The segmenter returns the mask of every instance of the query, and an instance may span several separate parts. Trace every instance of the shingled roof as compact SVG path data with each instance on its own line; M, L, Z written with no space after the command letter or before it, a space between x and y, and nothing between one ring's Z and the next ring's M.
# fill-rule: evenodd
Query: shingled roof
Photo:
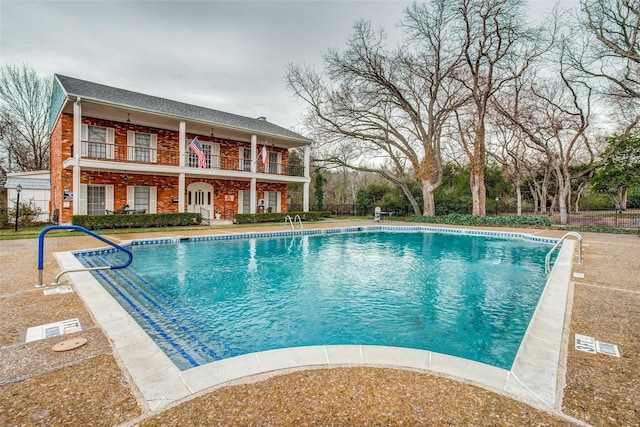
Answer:
M298 140L311 143L309 139L297 133L269 122L263 119L251 118L216 110L122 89L56 74L55 77L68 96L106 102L124 107L137 108L151 112L170 115L182 118L208 122L214 125L226 126L253 132Z

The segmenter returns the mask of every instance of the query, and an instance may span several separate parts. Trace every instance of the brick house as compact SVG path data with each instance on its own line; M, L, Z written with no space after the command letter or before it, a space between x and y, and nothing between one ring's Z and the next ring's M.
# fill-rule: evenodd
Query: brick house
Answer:
M287 212L287 183L303 183L303 211L309 208L309 152L311 140L267 121L264 117L254 119L55 74L51 103L50 131L51 210L58 210L60 223L70 223L72 215L113 213L120 211L124 205L139 213L201 212L204 218L213 219L217 211L228 219L236 213ZM289 164L289 149L302 149L303 164ZM197 138L196 148L191 142Z

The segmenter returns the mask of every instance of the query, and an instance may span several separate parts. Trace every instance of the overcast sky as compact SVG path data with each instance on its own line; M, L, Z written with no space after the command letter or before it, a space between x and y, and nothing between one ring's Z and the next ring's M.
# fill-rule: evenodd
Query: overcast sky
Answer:
M28 64L44 77L60 74L251 117L266 116L268 120L286 128L298 128L303 105L289 93L285 83L285 68L289 63L319 65L323 54L330 48L343 48L355 22L362 18L386 29L392 43L401 39L397 23L409 2L399 0L387 1L153 1L149 0L131 1L60 1L0 0L0 64ZM554 0L529 0L530 9L538 16L549 10ZM573 3L577 0L560 0L564 3Z

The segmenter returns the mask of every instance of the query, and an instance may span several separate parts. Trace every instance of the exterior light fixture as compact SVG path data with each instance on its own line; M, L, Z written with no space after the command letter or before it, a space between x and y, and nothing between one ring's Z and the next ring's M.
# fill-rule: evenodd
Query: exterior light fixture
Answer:
M214 135L214 131L212 127L211 129L211 133L210 137L212 138L216 135Z
M127 120L126 122L128 125L131 124L130 117L130 113L127 113Z

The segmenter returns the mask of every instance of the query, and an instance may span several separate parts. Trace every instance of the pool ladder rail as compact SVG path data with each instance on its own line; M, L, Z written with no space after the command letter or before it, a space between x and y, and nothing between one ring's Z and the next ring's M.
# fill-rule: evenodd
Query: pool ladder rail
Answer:
M575 232L567 232L553 247L549 252L546 257L545 262L545 273L549 275L550 269L550 260L553 253L561 244L567 237L575 237L578 242L578 264L582 264L582 237L579 233Z
M287 223L290 223L292 231L293 230L295 230L295 224L299 223L300 227L300 230L304 230L303 224L300 215L296 215L293 219L290 214L285 217L284 223L285 221L285 228L287 225Z
M122 265L112 266L91 267L76 269L70 269L64 270L57 274L54 280L51 284L52 286L59 285L59 278L66 273L100 270L112 270L126 268L131 264L133 257L131 251L88 230L83 227L70 225L57 225L44 228L40 233L39 237L38 254L38 284L34 286L37 288L42 288L47 286L47 284L43 284L44 254L44 238L47 232L54 230L61 230L80 231L110 245L115 248L126 253L129 259Z

